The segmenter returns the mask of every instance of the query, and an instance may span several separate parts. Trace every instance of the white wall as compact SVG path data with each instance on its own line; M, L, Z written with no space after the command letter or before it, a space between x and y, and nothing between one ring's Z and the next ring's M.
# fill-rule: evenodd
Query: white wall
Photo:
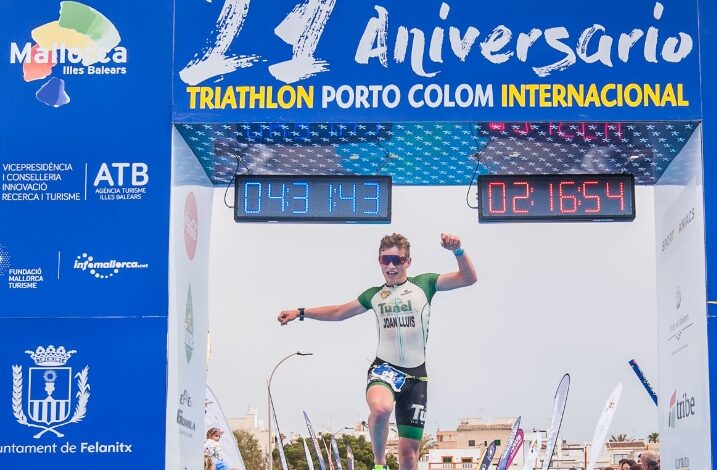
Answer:
M438 244L442 230L459 234L479 273L478 285L460 290L438 293L434 299L428 347L429 391L427 430L456 428L460 417L522 416L525 429L549 426L554 392L564 372L572 374L572 384L561 435L571 440L589 441L608 395L619 381L626 386L611 431L642 438L657 430L657 411L627 364L635 357L647 375L656 380L656 312L653 192L651 187L637 187L637 219L632 223L478 224L475 210L465 207L466 187L395 187L392 225L347 225L235 224L232 211L223 204L224 188L215 189L210 282L210 325L212 344L209 379L229 416L241 416L248 405L266 409L266 379L279 359L299 349L312 350L314 357L292 357L274 375L272 390L282 432L307 434L301 411L307 410L316 428L331 427L339 429L368 417L364 400L365 372L376 351L375 316L370 312L342 323L295 322L281 328L275 318L282 309L342 303L356 298L366 288L384 282L376 260L379 240L385 233L401 232L411 240L413 263L410 274L455 270L454 256Z

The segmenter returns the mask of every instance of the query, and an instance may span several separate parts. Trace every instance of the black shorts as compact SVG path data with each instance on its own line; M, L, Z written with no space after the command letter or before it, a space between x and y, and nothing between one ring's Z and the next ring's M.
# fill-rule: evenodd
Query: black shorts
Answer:
M412 368L399 367L377 358L370 367L367 374L367 389L372 386L386 386L394 395L396 421L399 436L417 440L422 438L425 421L427 398L427 377L425 364ZM372 374L373 370L382 365L387 365L406 376L398 392L390 379Z

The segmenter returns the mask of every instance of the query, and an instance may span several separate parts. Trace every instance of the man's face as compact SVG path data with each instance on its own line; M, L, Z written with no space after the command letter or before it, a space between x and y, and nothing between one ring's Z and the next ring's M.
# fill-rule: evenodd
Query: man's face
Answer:
M402 248L394 247L393 247L380 251L379 258L379 263L387 285L394 285L403 283L407 278L407 270L412 260L406 256L406 250Z
M630 470L630 464L626 462L622 464L619 470Z

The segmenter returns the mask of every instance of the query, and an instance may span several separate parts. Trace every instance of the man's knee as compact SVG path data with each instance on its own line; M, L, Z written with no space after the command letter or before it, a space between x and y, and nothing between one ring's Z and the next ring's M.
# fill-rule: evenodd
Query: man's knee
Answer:
M400 469L412 469L416 468L417 464L417 457L418 449L409 448L401 449L400 456Z
M368 404L372 415L377 419L388 419L393 411L393 403L384 401L375 401Z

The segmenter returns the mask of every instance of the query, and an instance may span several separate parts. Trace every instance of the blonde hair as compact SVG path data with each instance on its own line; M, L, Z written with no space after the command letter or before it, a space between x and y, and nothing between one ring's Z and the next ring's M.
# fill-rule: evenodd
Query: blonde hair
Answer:
M215 470L216 468L212 458L209 456L205 454L204 457L204 470Z
M410 243L406 237L401 234L393 233L393 234L384 236L381 240L379 250L379 254L384 250L396 247L400 249L404 249L407 257L410 257Z

